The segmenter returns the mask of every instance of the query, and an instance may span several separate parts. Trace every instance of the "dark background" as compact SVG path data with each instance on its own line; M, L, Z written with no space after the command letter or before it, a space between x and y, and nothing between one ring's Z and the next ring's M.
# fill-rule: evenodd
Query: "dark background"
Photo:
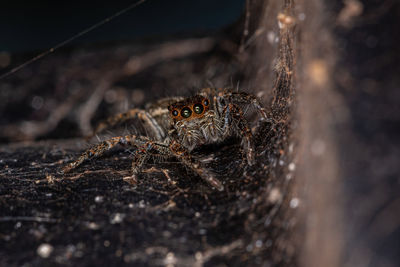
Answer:
M0 12L0 50L14 52L31 51L37 49L46 50L98 22L131 5L134 1L116 1L100 3L83 1L18 1L2 1ZM72 44L128 40L138 38L167 36L171 34L179 34L191 32L208 32L219 29L230 24L239 18L244 9L245 0L224 0L214 1L210 0L198 1L172 0L165 1L159 0L148 0L139 7L134 9L73 42Z

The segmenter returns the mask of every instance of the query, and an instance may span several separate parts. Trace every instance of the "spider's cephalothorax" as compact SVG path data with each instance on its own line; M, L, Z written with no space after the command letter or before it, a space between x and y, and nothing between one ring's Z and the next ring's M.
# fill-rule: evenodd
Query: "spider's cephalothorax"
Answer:
M75 168L87 159L99 156L117 144L128 145L135 147L134 158L132 164L132 172L134 176L139 173L142 166L146 159L153 156L158 157L174 157L190 168L211 185L219 190L223 190L223 185L212 172L203 167L201 163L191 155L191 151L204 144L218 143L233 135L241 137L243 150L249 165L253 165L255 156L252 134L249 124L245 118L243 110L247 110L249 106L255 107L261 114L262 119L267 119L266 113L255 96L247 93L228 90L207 88L202 90L196 95L188 98L176 97L163 99L147 106L145 110L139 109L133 109L110 118L106 122L99 125L94 134L122 122L132 119L139 119L143 124L148 136L129 135L116 137L106 140L86 151L75 161L64 167L62 171L67 172Z
M217 105L208 99L207 96L196 95L196 96L171 104L168 108L170 111L171 117L173 121L173 126L176 132L177 138L182 145L190 151L202 144L206 144L216 142L222 139L227 133L228 124L221 120L221 117L223 110L217 112L214 109Z

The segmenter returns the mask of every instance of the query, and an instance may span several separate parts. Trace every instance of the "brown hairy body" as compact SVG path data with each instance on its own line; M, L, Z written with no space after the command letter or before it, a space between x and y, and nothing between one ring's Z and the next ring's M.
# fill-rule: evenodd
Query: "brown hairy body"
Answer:
M190 154L194 149L206 144L219 143L231 136L239 136L242 140L243 153L246 158L248 165L253 165L255 160L255 153L253 141L253 135L248 122L244 116L245 110L252 106L259 111L262 120L268 120L265 110L255 96L244 92L237 92L226 89L205 88L194 96L186 98L180 97L165 98L147 106L146 109L133 109L110 118L98 126L93 135L122 122L132 119L139 119L147 132L147 136L130 135L114 137L98 144L87 150L76 160L63 168L63 172L68 172L77 167L86 160L94 157L98 157L118 144L131 146L135 148L132 166L132 175L136 176L140 171L145 161L150 157L156 157L175 158L191 169L212 186L221 191L225 188L212 172L203 167L201 163Z

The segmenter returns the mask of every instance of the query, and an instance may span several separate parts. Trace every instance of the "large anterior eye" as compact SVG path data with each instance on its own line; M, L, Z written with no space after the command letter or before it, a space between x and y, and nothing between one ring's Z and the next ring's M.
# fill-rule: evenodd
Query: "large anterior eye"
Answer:
M191 116L192 112L188 107L186 107L182 109L181 112L182 117L187 118L189 118Z
M202 113L204 109L203 105L199 104L195 104L193 108L193 109L195 113L200 114Z

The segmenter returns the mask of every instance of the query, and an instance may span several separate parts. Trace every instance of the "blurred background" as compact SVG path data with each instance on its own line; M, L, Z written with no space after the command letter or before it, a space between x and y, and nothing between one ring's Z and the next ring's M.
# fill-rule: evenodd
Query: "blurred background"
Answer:
M14 53L28 52L48 49L102 20L120 11L134 3L134 1L114 1L106 5L82 1L39 1L34 3L30 1L16 0L18 1L3 1L0 13L0 27L1 39L0 50ZM139 8L134 9L112 21L72 42L70 45L94 43L102 43L145 38L157 37L188 33L216 31L231 24L239 19L244 9L245 0L197 1L172 0L168 1L154 0L146 2Z

